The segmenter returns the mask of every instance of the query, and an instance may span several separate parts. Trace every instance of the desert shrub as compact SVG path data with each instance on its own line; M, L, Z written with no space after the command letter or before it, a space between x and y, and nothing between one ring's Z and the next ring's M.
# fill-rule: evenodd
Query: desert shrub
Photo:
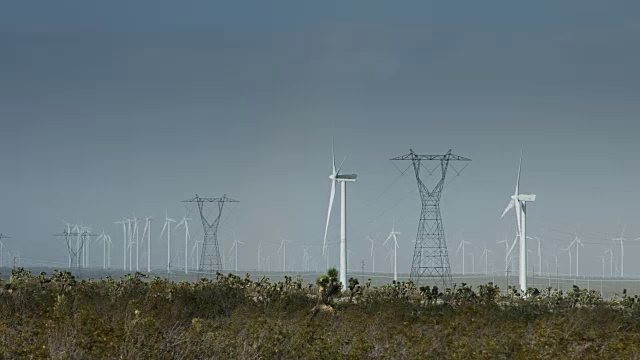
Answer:
M502 295L499 288L490 283L474 289L464 284L446 289L427 286L416 287L412 282L395 282L379 287L362 286L352 277L344 294L336 269L331 269L311 284L305 284L302 278L285 277L282 281L219 274L213 279L176 283L157 277L151 278L139 273L116 279L78 280L66 271L34 275L23 269L16 269L8 282L0 283L0 358L45 358L68 359L101 358L143 359L258 358L280 359L295 358L321 359L334 358L473 358L601 357L603 353L612 358L631 358L640 352L640 308L637 297L624 293L605 302L597 291L590 291L576 287L565 293L550 288L540 289L530 288L522 297L514 287Z

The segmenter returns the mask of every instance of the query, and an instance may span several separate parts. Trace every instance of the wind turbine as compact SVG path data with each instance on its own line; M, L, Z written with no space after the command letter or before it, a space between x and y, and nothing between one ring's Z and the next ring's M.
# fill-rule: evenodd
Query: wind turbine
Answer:
M367 236L368 239L371 243L371 256L370 254L372 261L372 273L375 273L375 242L371 237Z
M486 248L486 242L485 245L484 250L481 256L480 260L482 260L483 256L485 259L485 275L489 274L488 273L488 255L489 253L493 253L493 251Z
M170 237L171 231L171 222L176 222L176 220L169 218L168 217L168 213L166 213L165 216L165 222L162 230L160 236L161 240L164 233L166 229L167 233L167 237L168 241L167 246L167 273L170 273L171 255L171 240L170 242L171 236Z
M583 246L584 248L584 245L579 238L576 233L574 239L569 246L569 247L575 244L576 246L576 277L580 276L579 275L579 246Z
M533 239L537 240L537 246L538 244L537 251L538 267L539 271L538 272L538 276L542 276L542 272L541 247L541 238L540 238L536 236L531 236L533 237L528 237L528 239L533 240Z
M126 252L127 248L127 230L125 218L123 217L122 221L117 221L114 223L118 224L122 224L123 232L123 257L124 271L126 271L127 256ZM69 224L67 224L67 227L69 227Z
M395 220L394 220L391 232L383 244L384 246L392 237L394 242L393 247L393 252L394 274L394 281L398 282L397 271L397 249L399 248L397 239L397 235L401 235L401 232L395 231Z
M188 241L190 236L189 234L188 223L191 219L186 217L186 214L181 221L182 222L178 223L175 227L176 229L181 226L184 226L185 230L185 251L184 249L185 255L185 274L188 274Z
M605 276L605 256L603 255L599 256L596 257L600 259L601 259L602 265L602 278L606 277Z
M150 217L146 217L145 220L146 221L145 226L143 233L143 240L146 233L147 237L147 272L151 272L151 262L150 257L151 247L151 226L150 222L154 220L154 218Z
M613 252L611 248L607 249L606 249L604 253L606 255L608 252L610 256L610 275L613 279L613 266L614 262L613 257Z
M624 225L622 231L621 236L616 238L613 238L612 241L620 241L621 253L620 273L620 277L623 278L624 276L624 241L628 240L624 236L624 234L626 229L626 225Z
M289 240L285 240L287 239L282 238L280 247L278 251L278 255L279 255L281 250L283 251L282 262L282 269L280 269L284 272L286 272L286 244L292 242Z
M508 262L509 250L509 241L505 239L505 240L498 241L497 244L504 243L505 245L505 272L508 271L509 266Z
M535 202L536 195L532 194L528 195L520 194L520 188L519 190L520 181L522 158L522 151L518 171L517 180L515 188L515 192L501 217L503 217L510 209L515 208L516 218L520 245L519 268L519 278L520 288L523 293L527 291L527 270L526 233L526 202Z
M563 251L567 251L569 255L569 275L571 278L572 272L572 260L571 245L573 244L571 244L566 248L560 250Z
M340 248L340 269L339 274L342 285L343 291L347 289L347 240L346 221L347 217L346 210L346 186L347 182L355 182L357 178L357 174L339 174L346 157L342 162L338 168L336 168L334 147L332 142L332 173L329 178L331 179L331 185L330 198L324 237L323 250L323 254L326 254L327 241L327 235L333 203L334 202L336 182L340 182L341 188L341 225Z
M230 250L228 251L230 252L235 249L235 270L237 273L238 269L238 244L244 244L243 242L239 241L236 237L235 231L233 234L234 238L233 244Z
M471 245L471 243L466 241L461 237L461 241L460 244L457 249L456 252L457 254L461 249L462 251L462 275L465 275L465 244L470 245Z

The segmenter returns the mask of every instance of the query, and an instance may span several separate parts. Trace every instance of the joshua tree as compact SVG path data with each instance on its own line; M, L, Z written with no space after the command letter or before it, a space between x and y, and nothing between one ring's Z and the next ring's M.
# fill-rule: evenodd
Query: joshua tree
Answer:
M316 279L316 284L318 288L319 296L317 305L312 310L312 319L320 310L333 312L333 308L331 305L333 297L334 296L340 293L342 285L338 278L338 271L334 268L330 268L326 275L322 275Z

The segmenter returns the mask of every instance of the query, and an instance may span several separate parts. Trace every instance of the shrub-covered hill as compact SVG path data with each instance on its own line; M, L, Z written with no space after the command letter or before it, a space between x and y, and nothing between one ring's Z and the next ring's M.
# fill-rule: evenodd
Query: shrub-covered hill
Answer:
M176 283L157 278L150 280L139 274L116 280L112 279L76 281L69 272L34 276L23 270L14 271L11 280L3 283L0 292L0 357L8 359L35 358L80 359L321 359L348 358L420 359L431 358L636 358L640 356L640 305L637 298L624 295L604 302L597 292L575 288L569 293L559 293L550 289L531 289L525 298L510 288L509 295L500 295L499 289L491 284L472 289L464 285L443 291L429 287L416 288L410 283L401 283L373 288L351 279L348 292L341 293L336 271L332 269L312 285L303 286L301 279L286 278L281 282L218 275L218 279Z

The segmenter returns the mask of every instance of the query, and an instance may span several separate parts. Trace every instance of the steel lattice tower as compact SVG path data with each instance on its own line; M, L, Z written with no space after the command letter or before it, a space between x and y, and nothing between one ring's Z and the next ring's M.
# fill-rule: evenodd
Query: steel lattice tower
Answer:
M450 267L440 208L440 200L446 176L450 161L472 161L466 158L452 154L450 149L445 155L417 155L411 148L409 154L393 158L390 160L411 160L413 165L421 200L421 212L415 244L410 278L417 286L423 277L434 278L433 282L446 288L451 286L451 278ZM428 189L420 175L421 161L440 161L439 167L441 171L441 178L432 190Z
M199 271L208 272L212 274L222 269L221 257L220 256L218 239L217 234L224 206L228 202L239 202L226 197L226 193L222 198L202 198L197 195L193 198L181 202L187 203L197 203L198 208L202 223L204 236L199 264ZM218 208L217 215L213 221L209 222L205 215L205 203L216 203Z

